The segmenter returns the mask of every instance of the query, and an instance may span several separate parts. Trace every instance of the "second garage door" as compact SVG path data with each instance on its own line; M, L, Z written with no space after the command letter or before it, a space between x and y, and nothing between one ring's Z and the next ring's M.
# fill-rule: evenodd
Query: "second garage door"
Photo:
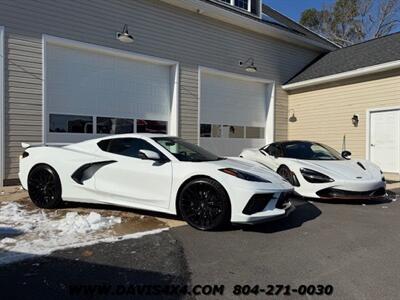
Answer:
M272 84L262 80L258 80L248 77L241 77L225 73L208 71L201 71L200 80L200 145L212 152L222 156L237 156L245 148L261 147L268 141L272 141L273 129L272 105Z

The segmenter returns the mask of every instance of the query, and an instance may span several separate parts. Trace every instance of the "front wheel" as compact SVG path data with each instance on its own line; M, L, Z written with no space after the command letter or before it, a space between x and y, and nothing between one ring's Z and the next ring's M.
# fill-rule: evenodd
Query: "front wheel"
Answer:
M181 216L188 224L197 229L202 230L215 230L221 228L229 223L231 211L229 198L224 188L217 182L208 178L200 178L192 181L185 185L180 194L178 200L178 206Z
M28 192L31 199L33 203L37 206L41 208L56 208L62 205L61 191L61 183L59 177L57 173L54 169L47 165L40 165L33 168L30 172L28 178Z

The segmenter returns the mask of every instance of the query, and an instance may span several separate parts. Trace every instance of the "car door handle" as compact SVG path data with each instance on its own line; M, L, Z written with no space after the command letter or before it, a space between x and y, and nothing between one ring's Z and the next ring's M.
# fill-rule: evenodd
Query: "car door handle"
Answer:
M370 146L375 147L375 144L370 144Z

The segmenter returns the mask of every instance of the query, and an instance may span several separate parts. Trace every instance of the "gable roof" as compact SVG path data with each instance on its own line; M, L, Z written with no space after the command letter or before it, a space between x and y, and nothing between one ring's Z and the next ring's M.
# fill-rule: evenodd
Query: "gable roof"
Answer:
M343 74L351 72L355 74L363 73L361 71L368 67L381 65L384 66L388 66L390 62L400 61L400 32L371 40L333 51L323 55L310 64L304 69L286 83L286 87L294 84L319 79L321 84L324 77L331 77L335 75ZM379 67L374 69L379 72Z

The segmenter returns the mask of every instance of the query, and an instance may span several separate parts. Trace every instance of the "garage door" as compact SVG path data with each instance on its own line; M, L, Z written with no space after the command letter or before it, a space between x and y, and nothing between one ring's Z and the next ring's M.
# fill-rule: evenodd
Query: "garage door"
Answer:
M370 157L373 162L380 166L383 171L386 172L400 173L400 110L390 110L384 111L372 112L370 116Z
M157 132L167 133L171 115L172 91L173 87L171 83L172 69L171 65L150 62L136 59L127 55L114 54L111 49L107 51L98 51L49 43L46 48L45 65L46 70L45 99L45 112L47 123L46 134L47 142L66 143L79 141L107 134L142 132Z
M273 130L267 126L268 120L268 113L270 104L271 92L270 86L266 83L219 73L207 72L201 72L201 79L200 102L200 145L209 150L219 155L228 156L237 156L244 148L255 147L260 147L266 144L266 138L272 140L270 134Z

